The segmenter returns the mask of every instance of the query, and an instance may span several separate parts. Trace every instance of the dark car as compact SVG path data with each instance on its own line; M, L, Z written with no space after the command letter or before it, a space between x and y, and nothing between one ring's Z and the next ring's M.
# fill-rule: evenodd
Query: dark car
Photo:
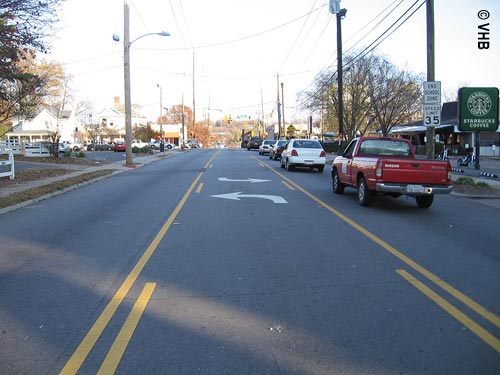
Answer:
M87 145L87 151L93 151L95 146L95 151L111 151L114 149L114 145L113 144L103 143L96 143L94 147L94 143L91 143Z
M251 137L247 144L247 150L255 149L259 149L259 148L263 141L261 137Z
M274 160L281 159L281 154L283 150L286 146L288 142L287 140L278 140L270 150L269 154L269 158Z

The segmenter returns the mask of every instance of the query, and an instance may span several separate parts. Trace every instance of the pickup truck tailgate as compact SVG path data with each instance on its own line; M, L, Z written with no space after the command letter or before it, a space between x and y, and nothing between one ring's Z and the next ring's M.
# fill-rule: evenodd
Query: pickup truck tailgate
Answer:
M413 184L436 185L441 185L449 183L448 178L448 167L449 163L445 161L422 160L416 159L407 160L401 159L382 159L382 178L385 183L402 183Z

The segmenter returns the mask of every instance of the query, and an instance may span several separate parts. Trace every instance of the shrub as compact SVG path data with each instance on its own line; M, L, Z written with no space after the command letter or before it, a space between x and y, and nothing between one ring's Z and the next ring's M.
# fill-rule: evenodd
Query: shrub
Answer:
M476 185L476 184L473 178L466 176L465 177L461 177L456 180L455 183L457 185Z

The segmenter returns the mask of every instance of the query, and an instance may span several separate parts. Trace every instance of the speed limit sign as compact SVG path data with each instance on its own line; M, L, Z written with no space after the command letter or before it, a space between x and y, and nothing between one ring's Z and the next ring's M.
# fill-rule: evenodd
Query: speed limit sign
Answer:
M440 125L441 121L441 105L439 104L424 104L423 109L423 125L426 126L436 126Z
M432 127L440 125L441 121L441 81L427 81L423 83L423 122L424 126L432 126Z

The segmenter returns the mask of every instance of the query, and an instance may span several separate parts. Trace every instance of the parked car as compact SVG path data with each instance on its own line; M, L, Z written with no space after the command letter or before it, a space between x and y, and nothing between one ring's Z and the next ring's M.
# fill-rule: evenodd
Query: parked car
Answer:
M274 160L281 159L281 155L283 150L286 146L288 142L287 140L279 140L277 141L276 141L272 148L270 150L269 154L269 158Z
M326 153L318 141L310 139L293 139L288 142L286 147L282 152L280 166L290 171L297 167L307 167L311 169L317 168L320 173L323 172L326 161Z
M259 155L263 155L271 153L270 152L270 150L276 141L274 140L264 140L260 146L259 147Z
M76 142L69 142L67 143L66 143L68 148L74 151L80 151L83 147L84 146L80 143Z
M157 140L158 141L151 142L147 145L150 145L148 146L155 150L160 150L161 141ZM177 146L169 142L164 142L164 149L170 150Z
M95 146L95 151L111 151L114 149L114 145L113 144L103 143L96 143ZM93 151L94 149L94 143L91 143L87 145L87 151Z
M116 142L114 145L114 152L125 152L126 150L126 143L124 142Z
M134 147L141 148L148 146L148 144L139 140L132 140L132 142L131 147L134 148Z
M259 149L259 148L263 141L261 137L251 137L247 144L247 150L255 149Z

